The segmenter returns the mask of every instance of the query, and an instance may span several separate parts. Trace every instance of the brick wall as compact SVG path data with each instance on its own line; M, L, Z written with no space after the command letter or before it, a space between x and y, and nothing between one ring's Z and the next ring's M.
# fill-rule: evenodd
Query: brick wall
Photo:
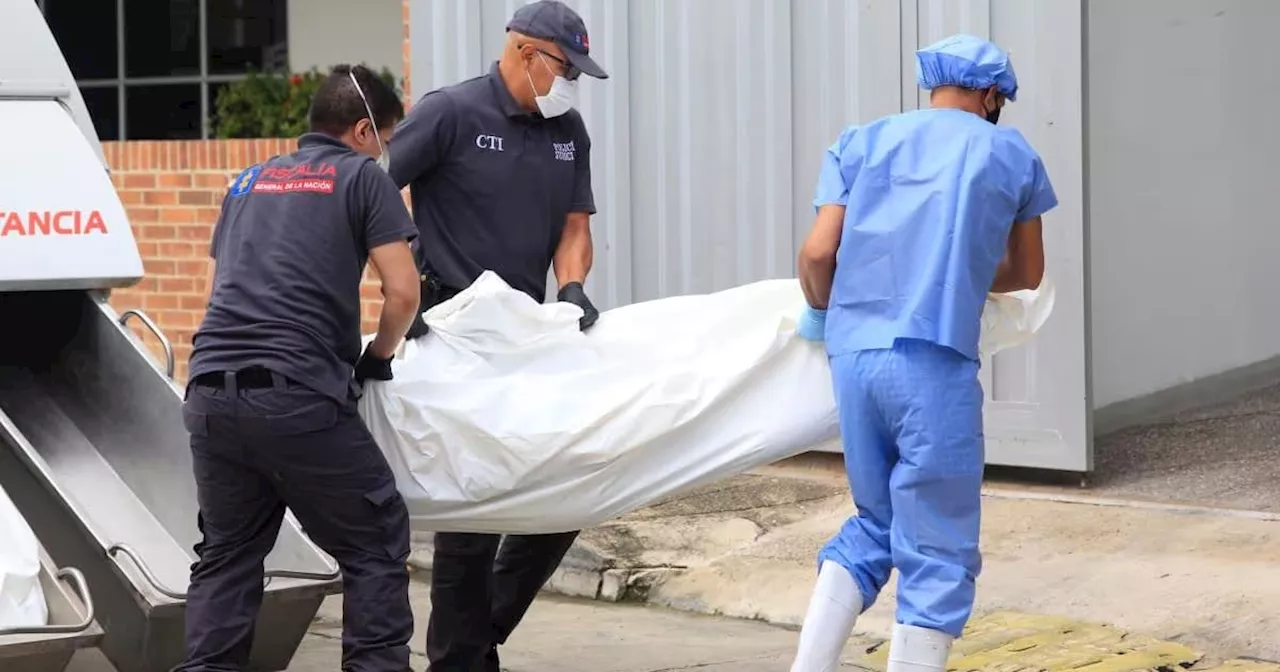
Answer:
M295 139L268 139L264 140L134 141L104 143L103 147L115 187L127 211L145 267L145 278L133 287L112 292L111 304L118 310L140 308L148 313L171 341L177 361L175 376L185 382L192 335L203 316L205 301L204 286L208 265L208 245L229 181L244 168L295 148ZM378 285L370 272L363 285L365 334L376 329ZM409 44L409 0L403 0L405 95L408 101ZM133 321L135 331L159 358L163 355L159 343L144 328Z
M403 91L407 106L410 99L411 60L410 47L410 0L402 0L402 10L403 32L402 44L403 76L404 82Z

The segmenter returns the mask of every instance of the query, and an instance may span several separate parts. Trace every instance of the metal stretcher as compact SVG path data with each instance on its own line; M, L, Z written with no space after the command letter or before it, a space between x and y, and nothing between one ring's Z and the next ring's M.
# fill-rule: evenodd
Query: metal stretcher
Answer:
M23 310L28 305L75 319L49 319L21 342L8 335L9 347L0 357L0 463L0 482L58 565L81 568L105 633L99 646L118 669L141 672L166 670L182 659L185 594L197 533L195 489L178 391L98 292L61 291L0 294L0 311ZM325 597L339 591L337 567L287 519L274 549L268 557L265 595L252 656L254 670L284 670ZM0 638L0 660L4 659L4 640Z
M0 9L0 140L6 151L0 166L0 483L47 553L42 579L51 617L47 626L0 633L0 672L40 670L80 669L81 654L91 652L97 662L87 669L147 672L167 670L183 659L186 594L198 534L197 504L188 437L181 416L181 391L173 382L174 360L168 341L141 310L118 315L106 301L110 290L138 283L144 269L126 212L110 179L101 146L67 64L35 2L13 2ZM250 660L253 670L285 670L325 597L341 591L337 569L288 516L266 564L265 596ZM158 365L132 330L135 326L153 330L168 356Z

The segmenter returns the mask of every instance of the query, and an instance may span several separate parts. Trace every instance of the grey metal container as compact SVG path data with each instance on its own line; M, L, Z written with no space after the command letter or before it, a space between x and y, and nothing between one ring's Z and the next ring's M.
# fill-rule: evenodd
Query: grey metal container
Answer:
M7 672L59 672L65 669L78 650L98 646L103 636L103 631L95 621L94 606L84 575L73 567L57 568L42 547L40 580L49 614L47 625L21 628L0 628L0 670Z
M129 672L161 672L182 661L185 599L195 542L199 539L196 496L187 436L181 417L181 391L172 383L172 357L168 342L157 332L170 357L165 371L156 365L99 291L38 291L0 293L0 314L39 316L21 321L21 332L0 333L0 445L0 482L59 566L81 568L92 591L104 632L100 648L113 665ZM337 571L331 560L310 542L289 515L266 562L267 581L251 659L251 670L285 670L325 597L341 591ZM155 327L142 313L130 311L145 324Z

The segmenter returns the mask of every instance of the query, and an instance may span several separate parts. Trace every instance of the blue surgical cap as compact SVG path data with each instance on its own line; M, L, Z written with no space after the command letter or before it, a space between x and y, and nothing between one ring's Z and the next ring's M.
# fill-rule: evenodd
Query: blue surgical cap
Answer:
M1010 101L1015 100L1018 86L1016 77L1008 54L990 41L965 34L958 34L916 51L917 71L917 80L920 87L929 90L942 86L955 86L973 89L985 89L993 86Z

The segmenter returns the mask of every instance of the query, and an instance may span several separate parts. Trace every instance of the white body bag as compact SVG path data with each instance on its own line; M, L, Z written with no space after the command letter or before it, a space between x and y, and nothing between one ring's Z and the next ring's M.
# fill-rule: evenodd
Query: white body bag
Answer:
M822 344L802 340L793 332L804 301L797 280L769 280L710 294L659 299L605 311L589 332L579 332L580 308L564 303L540 304L487 271L469 288L425 313L429 335L405 344L393 364L394 381L368 383L359 410L390 463L416 530L509 533L551 533L589 527L686 489L724 479L839 439L831 377ZM1047 281L1037 290L990 296L983 315L983 354L1019 345L1037 332L1053 308L1053 288Z
M39 544L31 528L4 491L0 488L0 628L45 626L49 615L40 579L41 570Z

